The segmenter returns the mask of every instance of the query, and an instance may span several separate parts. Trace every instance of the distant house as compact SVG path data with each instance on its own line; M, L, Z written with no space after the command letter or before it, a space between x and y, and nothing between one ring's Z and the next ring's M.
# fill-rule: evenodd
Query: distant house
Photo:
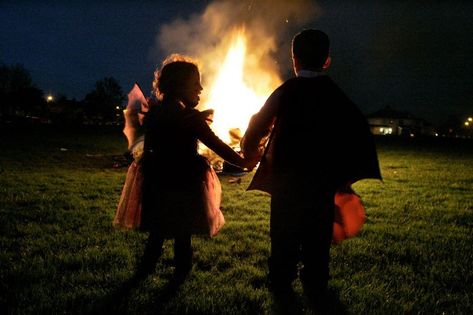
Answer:
M367 116L367 119L370 126L371 132L375 135L412 136L410 137L424 135L435 136L436 134L432 125L424 120L416 117L405 111L398 111L388 106Z

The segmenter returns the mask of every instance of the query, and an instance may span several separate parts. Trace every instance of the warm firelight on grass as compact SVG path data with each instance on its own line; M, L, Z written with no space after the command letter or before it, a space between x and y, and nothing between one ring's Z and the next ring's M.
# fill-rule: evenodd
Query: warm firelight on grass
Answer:
M257 62L248 68L246 60L248 56L247 40L243 29L233 30L232 35L232 39L227 51L226 56L220 67L215 79L211 84L208 100L203 107L214 109L214 114L212 128L221 139L227 143L231 143L229 131L238 129L242 135L245 131L251 116L259 110L274 88L280 83L280 79L276 75L264 70ZM244 78L251 78L253 82L265 83L258 86L249 86L248 81Z

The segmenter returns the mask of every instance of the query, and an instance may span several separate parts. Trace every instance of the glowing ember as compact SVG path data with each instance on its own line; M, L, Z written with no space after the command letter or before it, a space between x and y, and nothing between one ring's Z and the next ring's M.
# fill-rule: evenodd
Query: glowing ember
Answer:
M250 63L244 59L250 56L247 53L247 44L244 30L240 29L233 32L232 36L233 38L229 47L225 58L214 81L211 85L208 100L203 107L207 108L211 108L215 110L212 127L215 133L224 141L232 144L230 132L234 133L235 129L238 129L242 135L245 131L251 116L259 110L274 88L280 83L280 79L276 75L262 69L257 61ZM253 82L253 87L249 86L248 82Z

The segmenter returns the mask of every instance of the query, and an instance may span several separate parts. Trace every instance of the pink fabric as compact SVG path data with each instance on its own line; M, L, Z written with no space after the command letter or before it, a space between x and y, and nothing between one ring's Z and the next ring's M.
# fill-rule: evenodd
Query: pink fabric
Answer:
M140 163L133 162L128 169L125 182L113 223L114 227L128 229L126 230L139 228L141 221L142 197L141 193L143 180L142 168ZM219 179L213 168L209 166L206 172L203 184L203 190L204 206L207 220L209 236L214 237L217 235L225 223L224 216L220 209L221 201L221 195L222 191Z
M141 89L136 82L133 87L128 94L128 102L125 112L124 110L125 125L123 131L128 141L128 149L131 149L135 143L138 137L143 135L142 127L143 119L143 113L148 111L149 106L148 102L143 93Z
M206 213L209 231L209 236L212 237L216 236L225 223L225 220L223 214L220 209L221 201L221 195L222 191L220 182L217 175L212 167L209 166L206 172L205 176L205 180L203 184L204 205Z
M141 163L133 162L128 169L125 182L113 223L115 227L127 229L133 229L138 228L141 222L142 197L141 193L142 189L143 177Z

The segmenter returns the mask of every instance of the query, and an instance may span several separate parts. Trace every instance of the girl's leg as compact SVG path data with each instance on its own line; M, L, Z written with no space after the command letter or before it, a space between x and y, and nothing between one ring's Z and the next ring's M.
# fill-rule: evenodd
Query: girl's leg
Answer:
M147 276L155 271L156 265L163 252L163 248L164 238L157 235L157 233L150 232L147 242L145 247L143 256L138 266L136 273L137 277L143 278Z
M192 268L192 260L193 252L191 244L191 235L180 236L175 238L174 247L174 260L176 268L176 274L187 275Z

